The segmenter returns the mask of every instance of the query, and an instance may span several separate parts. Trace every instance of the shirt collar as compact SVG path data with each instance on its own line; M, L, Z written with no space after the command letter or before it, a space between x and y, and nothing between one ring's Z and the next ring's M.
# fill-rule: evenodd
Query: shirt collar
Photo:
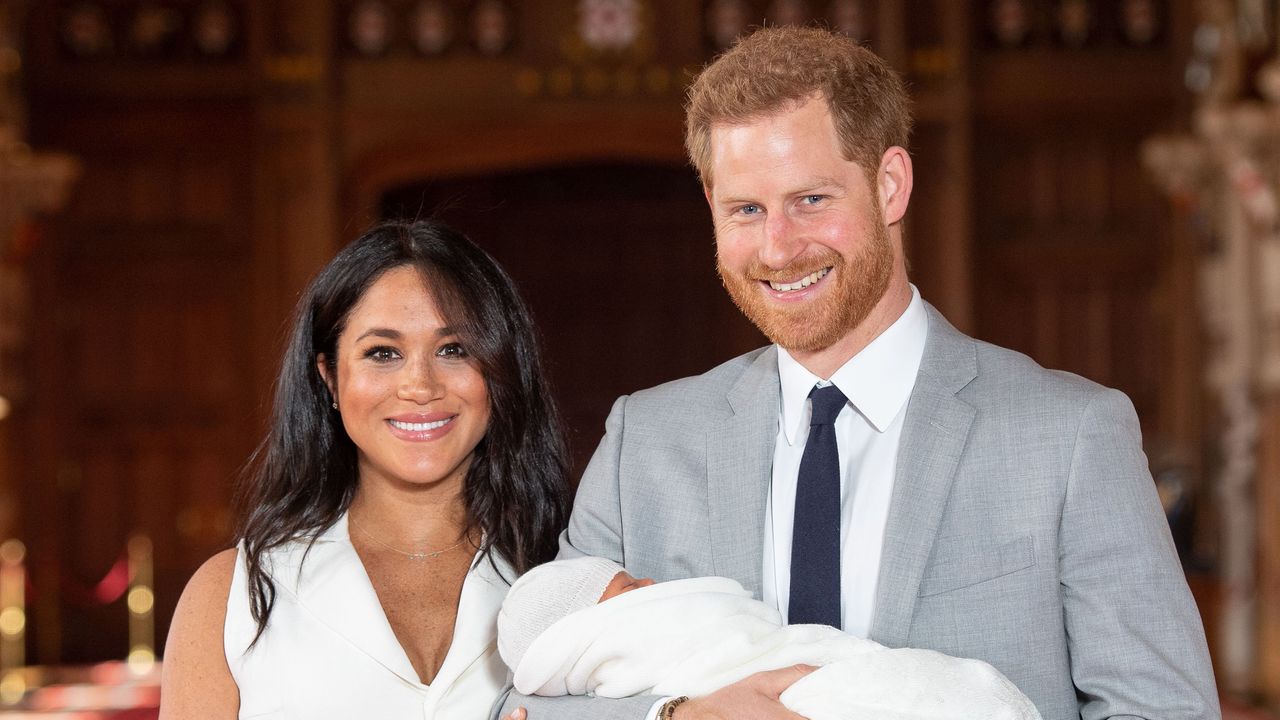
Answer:
M928 319L918 291L912 284L912 299L902 315L862 350L837 369L830 379L877 432L884 433L910 397L922 359L928 330ZM778 347L778 365L782 399L780 406L782 425L788 444L794 445L802 423L807 421L806 401L814 384L828 384L806 369L784 349Z

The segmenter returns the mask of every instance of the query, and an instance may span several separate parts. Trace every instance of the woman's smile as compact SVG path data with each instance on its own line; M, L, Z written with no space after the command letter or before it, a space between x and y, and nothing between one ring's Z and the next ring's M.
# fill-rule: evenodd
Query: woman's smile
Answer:
M423 416L412 416L387 419L387 423L395 435L402 439L410 441L429 441L438 439L450 431L453 427L453 422L459 415L446 413L433 413Z

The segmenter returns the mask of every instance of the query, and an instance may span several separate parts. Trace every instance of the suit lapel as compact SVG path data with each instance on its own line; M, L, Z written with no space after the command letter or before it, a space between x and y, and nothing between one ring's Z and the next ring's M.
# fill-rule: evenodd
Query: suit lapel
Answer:
M921 366L906 412L886 530L870 637L892 648L906 644L919 588L937 534L957 466L965 447L976 411L956 394L977 375L976 356L972 340L955 330L933 307L926 304L929 318L928 337Z
M496 620L499 609L509 589L509 582L514 582L518 575L494 549L492 565L489 558L480 558L470 571L462 587L453 637L445 659L431 685L436 692L448 689L477 659L494 647L497 635Z
M764 517L778 423L779 391L776 348L770 347L760 353L726 395L729 415L707 434L708 499L715 574L740 580L758 599L761 595L761 587Z

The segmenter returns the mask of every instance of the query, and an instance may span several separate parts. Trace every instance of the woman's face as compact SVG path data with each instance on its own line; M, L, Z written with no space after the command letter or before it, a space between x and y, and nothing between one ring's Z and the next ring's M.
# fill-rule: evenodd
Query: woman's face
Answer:
M377 482L422 485L461 484L478 444L486 432L490 414L486 384L476 364L446 322L416 269L406 266L389 270L374 282L351 311L336 346L336 368L330 368L324 355L317 357L317 365L339 408L342 424L358 450L360 483Z

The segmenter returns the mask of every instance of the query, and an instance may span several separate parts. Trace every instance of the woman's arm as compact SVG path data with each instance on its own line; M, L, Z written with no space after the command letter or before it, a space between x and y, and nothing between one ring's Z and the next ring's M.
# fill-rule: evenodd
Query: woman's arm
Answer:
M236 561L236 549L229 549L214 556L200 567L188 583L177 605L166 644L162 674L160 720L185 720L192 717L207 720L234 720L238 717L239 693L227 663L224 647L224 628L228 598Z

